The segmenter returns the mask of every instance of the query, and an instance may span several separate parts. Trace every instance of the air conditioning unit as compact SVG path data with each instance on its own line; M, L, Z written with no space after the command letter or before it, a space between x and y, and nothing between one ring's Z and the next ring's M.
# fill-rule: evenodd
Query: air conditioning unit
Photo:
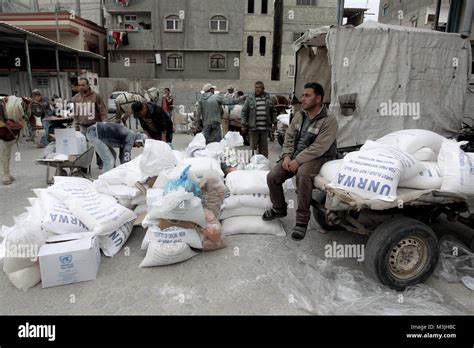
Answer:
M157 65L161 65L162 63L161 54L155 54L155 60Z

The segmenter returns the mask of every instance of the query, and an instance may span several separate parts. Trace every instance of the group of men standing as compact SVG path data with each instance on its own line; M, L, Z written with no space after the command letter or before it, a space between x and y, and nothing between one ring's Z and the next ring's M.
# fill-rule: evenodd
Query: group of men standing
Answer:
M203 86L203 95L197 104L194 128L196 132L202 131L207 143L218 142L222 141L222 132L221 128L222 118L222 107L226 105L230 106L244 103L241 116L241 124L243 132L249 132L251 149L267 157L269 156L268 145L268 137L269 131L277 124L277 117L270 94L265 92L265 86L263 82L259 81L255 85L255 91L247 96L239 95L234 91L233 86L229 86L227 93L225 95L215 94L216 87L209 83Z

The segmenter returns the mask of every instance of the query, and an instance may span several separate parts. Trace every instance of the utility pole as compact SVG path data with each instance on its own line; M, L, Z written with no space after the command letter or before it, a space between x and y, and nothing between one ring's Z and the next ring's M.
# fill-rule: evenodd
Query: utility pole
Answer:
M344 11L345 3L344 5L344 0L338 0L337 5L337 24L341 26L343 25Z
M274 30L273 47L272 68L271 79L274 81L280 81L281 61L282 52L283 30L284 6L284 0L275 0L274 5Z
M39 12L39 4L38 0L30 0L30 5L33 12Z
M81 9L80 0L75 0L75 15L79 16L80 18L81 14Z
M56 2L55 10L55 14L56 28L57 43L55 51L56 64L57 78L58 90L58 94L61 98L62 93L61 93L60 72L59 51L59 50L58 46L61 41L60 42L59 22L58 16L59 8L59 4L60 3Z

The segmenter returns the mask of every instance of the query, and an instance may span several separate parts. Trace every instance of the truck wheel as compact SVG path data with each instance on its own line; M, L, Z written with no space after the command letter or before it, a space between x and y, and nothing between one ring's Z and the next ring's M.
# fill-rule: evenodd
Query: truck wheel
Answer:
M280 146L283 146L284 144L285 139L285 135L280 133L279 133L277 137L278 142Z
M383 284L397 291L403 291L406 287L423 282L431 276L438 262L439 254L439 247L437 238L432 229L419 221L411 218L404 217L384 223L378 226L370 237L366 246L366 255L365 264L371 276L377 279Z

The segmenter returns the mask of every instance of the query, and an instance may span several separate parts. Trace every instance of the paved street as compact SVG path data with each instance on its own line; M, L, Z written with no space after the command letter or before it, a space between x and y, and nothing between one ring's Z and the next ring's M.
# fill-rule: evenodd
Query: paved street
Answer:
M359 244L366 242L367 238L346 232L335 232L324 235L318 232L318 226L313 220L310 225L311 229L306 239L300 243L293 242L289 236L282 238L270 236L233 236L226 239L228 247L219 251L202 254L184 263L162 268L142 269L138 267L146 253L140 249L145 230L136 229L126 245L130 250L130 256L121 253L111 260L103 257L97 280L90 282L42 290L41 284L26 292L15 290L4 273L0 271L0 314L30 315L115 314L122 315L145 314L153 315L168 314L178 314L229 315L233 314L254 315L299 315L307 313L289 302L289 295L280 287L286 276L285 269L302 270L297 256L302 254L324 258L324 246L333 242ZM14 223L12 217L23 212L28 203L27 198L33 196L32 189L45 187L45 167L35 165L33 160L39 157L42 151L30 144L22 142L15 149L21 156L20 161L13 163L13 174L18 180L9 187L0 187L0 223L6 225ZM461 284L448 284L432 276L427 283L442 294L447 301L455 299L467 307L466 314L474 314L474 304L472 293ZM365 265L353 259L342 259L334 262L351 269L365 271ZM192 138L188 135L176 135L175 143L176 149L183 149ZM459 225L454 225L445 221L435 226L438 232L460 229ZM287 233L291 231L294 221L294 210L283 222ZM271 160L276 161L280 148L276 142L271 147ZM92 174L97 175L98 171L95 167Z

